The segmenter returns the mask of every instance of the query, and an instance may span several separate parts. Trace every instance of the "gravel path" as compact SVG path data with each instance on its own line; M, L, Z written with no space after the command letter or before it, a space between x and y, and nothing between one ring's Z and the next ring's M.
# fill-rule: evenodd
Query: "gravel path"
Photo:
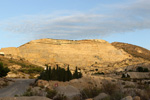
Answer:
M34 82L34 79L13 79L15 82L8 86L4 88L0 89L0 97L14 97L14 95L19 95L23 94L26 90L28 88L29 84Z

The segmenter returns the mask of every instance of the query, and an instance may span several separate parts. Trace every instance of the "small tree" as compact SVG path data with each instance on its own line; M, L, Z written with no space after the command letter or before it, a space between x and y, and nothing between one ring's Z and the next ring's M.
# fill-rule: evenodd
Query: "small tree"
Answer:
M3 77L7 75L7 74L10 70L9 71L8 67L4 67L2 62L0 62L0 77Z
M148 68L144 68L143 71L144 72L149 72Z
M78 78L78 71L77 66L73 75L74 80L76 78Z
M69 68L69 66L68 66L66 71L64 68L60 68L57 64L57 69L53 68L52 70L50 66L46 65L46 70L42 72L40 76L39 75L39 79L47 80L50 81L48 80L52 80L65 81L63 82L68 81L74 78L81 78L82 77L82 73L80 72L78 72L77 66L76 69L73 75L72 74Z
M66 75L67 79L66 77L67 81L68 81L72 79L72 74L69 68L69 65L67 68L67 74Z
M138 72L143 72L143 67L139 67L135 70Z

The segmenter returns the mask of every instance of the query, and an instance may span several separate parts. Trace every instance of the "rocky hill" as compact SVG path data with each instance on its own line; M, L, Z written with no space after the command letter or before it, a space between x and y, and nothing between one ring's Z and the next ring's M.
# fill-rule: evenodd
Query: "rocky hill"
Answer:
M12 55L18 57L18 56L27 60L35 64L42 65L49 63L57 63L68 64L71 66L81 66L79 67L91 66L92 64L99 63L105 63L112 62L110 63L121 61L130 58L130 55L129 55L125 52L123 50L119 50L106 41L102 40L80 40L76 41L72 40L64 40L46 39L42 39L38 40L34 40L27 43L17 48L13 47L7 48L2 48L0 51L5 53L5 55Z
M102 72L110 72L119 70L119 71L124 69L119 69L127 66L134 65L135 65L143 63L149 63L150 61L149 62L150 51L140 47L134 45L116 42L111 44L104 40L95 40L97 39L89 40L66 40L46 39L40 39L38 40L34 40L27 43L21 46L16 48L17 47L2 48L0 51L2 53L4 53L4 57L6 57L12 59L22 59L32 63L32 64L41 65L50 64L55 66L57 64L61 67L65 67L69 65L71 70L74 70L76 66L80 67L82 69L86 72L95 73L95 71Z

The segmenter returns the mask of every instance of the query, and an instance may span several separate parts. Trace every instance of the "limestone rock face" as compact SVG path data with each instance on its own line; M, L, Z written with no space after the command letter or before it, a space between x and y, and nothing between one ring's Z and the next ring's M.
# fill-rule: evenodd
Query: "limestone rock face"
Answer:
M0 52L4 52L7 55L12 54L10 55L16 56L20 56L18 57L24 58L32 63L36 64L40 64L43 65L49 63L57 63L70 64L68 65L73 66L84 67L89 66L96 63L115 62L121 61L125 59L129 58L129 55L122 50L119 50L106 41L104 40L75 40L64 40L46 39L41 39L39 40L34 40L27 43L17 48L12 47L10 48L2 48L0 51Z

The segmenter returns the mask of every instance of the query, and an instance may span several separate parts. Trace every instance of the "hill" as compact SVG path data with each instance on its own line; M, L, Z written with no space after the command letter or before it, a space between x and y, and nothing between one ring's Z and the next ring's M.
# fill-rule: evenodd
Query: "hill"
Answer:
M84 67L91 66L92 64L99 63L105 63L112 62L110 63L121 61L125 59L130 58L129 55L122 50L119 50L106 41L104 40L80 40L76 41L72 40L65 40L47 39L42 39L38 40L34 40L27 43L17 48L13 47L9 48L2 48L0 51L5 53L5 55L12 55L18 57L18 56L27 60L32 63L39 65L44 65L50 63L55 63L68 64L75 67L75 66Z
M150 55L149 51L145 49L134 45L116 42L114 43L108 43L107 41L103 40L95 40L97 39L91 40L67 40L47 39L40 39L38 40L33 40L16 48L17 47L1 48L0 52L4 52L4 57L6 57L10 59L18 59L26 61L35 65L42 66L46 64L50 64L52 66L56 66L57 63L60 67L62 67L66 68L69 64L71 70L73 71L75 68L77 66L86 73L104 72L107 73L113 72L119 70L123 70L124 67L132 65L136 65L142 63L149 63L149 55Z
M115 42L113 43L112 44L112 45L119 49L122 49L126 52L132 55L132 56L142 58L146 60L150 60L150 51L144 48L134 45L125 43Z

